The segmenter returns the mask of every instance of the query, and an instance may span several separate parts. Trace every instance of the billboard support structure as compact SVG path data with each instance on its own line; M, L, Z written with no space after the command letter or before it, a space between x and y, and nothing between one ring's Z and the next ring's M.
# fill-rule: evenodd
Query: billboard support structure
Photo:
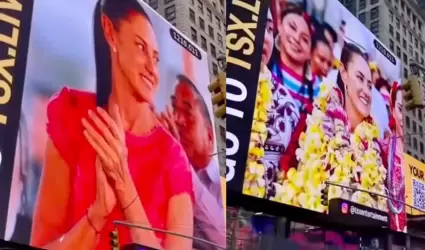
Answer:
M219 249L225 250L226 248L213 242L200 238L186 235L166 230L145 226L138 224L130 223L128 222L115 220L113 223L115 225L119 225L132 228L136 228L153 231L156 232L163 233L167 234L184 238L190 239L204 243L208 244L215 247Z
M402 204L410 208L412 208L421 212L424 212L425 214L425 210L423 210L414 206L410 205L407 203L403 201L392 198L386 195L384 195L374 192L362 189L352 187L340 184L333 182L327 181L326 180L325 185L336 186L342 188L351 189L349 190L364 192L373 195L388 199Z

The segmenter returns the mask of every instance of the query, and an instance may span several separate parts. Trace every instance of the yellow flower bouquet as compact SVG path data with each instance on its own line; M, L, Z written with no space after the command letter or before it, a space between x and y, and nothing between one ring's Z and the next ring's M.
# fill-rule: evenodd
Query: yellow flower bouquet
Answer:
M307 130L299 137L299 147L296 152L296 156L299 163L297 169L289 169L281 188L284 192L278 192L279 195L272 200L321 212L326 212L328 208L321 204L321 192L325 187L325 181L335 182L347 186L373 191L378 193L385 194L386 190L384 183L386 174L386 170L382 163L378 141L378 128L371 119L364 120L351 134L349 129L348 118L342 104L342 93L330 83L322 82L319 95L315 101L312 114L307 117ZM330 186L328 198L342 198L383 210L387 210L385 201L372 196L364 192L354 192L349 189L334 186Z
M249 195L264 198L266 191L266 183L264 176L266 173L266 169L261 160L264 155L264 144L267 138L267 128L266 124L268 117L267 115L272 101L272 85L271 74L263 74L260 75L254 112L253 121L251 132L248 156L247 165L244 178L243 193Z

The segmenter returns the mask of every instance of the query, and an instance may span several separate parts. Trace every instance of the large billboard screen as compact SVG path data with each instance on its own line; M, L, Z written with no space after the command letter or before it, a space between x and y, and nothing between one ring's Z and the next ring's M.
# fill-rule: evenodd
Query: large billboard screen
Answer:
M322 204L321 194L325 187L329 187L328 198L341 198L390 213L392 230L406 231L405 210L403 204L396 201L404 201L403 130L400 61L354 16L336 0L323 1L309 0L303 1L289 0L285 1L271 0L268 8L255 4L248 10L258 10L259 17L248 21L247 6L233 6L229 21L227 42L228 56L228 106L227 137L229 144L227 153L228 161L228 188L249 195L319 212L328 212L327 206ZM235 32L238 13L240 22L259 22L255 40L246 41L250 34L245 30L246 37L238 37L231 32ZM255 78L232 71L237 68L252 72L257 70ZM366 190L393 198L388 199L362 191ZM325 184L328 182L343 185L352 189ZM236 51L242 40L248 44Z
M27 60L27 67L13 74L19 79L26 75L14 164L2 165L10 170L10 176L3 175L1 180L11 178L11 190L7 194L9 205L4 219L5 231L1 238L44 248L89 249L108 249L114 220L121 220L147 227L200 238L205 241L197 241L156 231L118 227L120 244L134 243L158 249L216 249L216 245L225 246L225 221L215 136L213 110L208 86L210 79L207 54L141 0L35 0L33 10L31 31ZM0 1L0 8L16 1Z
M405 154L404 159L405 160L404 164L405 170L404 169L405 176L406 198L406 202L409 206L406 209L407 213L413 215L425 215L425 164L416 159L412 155Z

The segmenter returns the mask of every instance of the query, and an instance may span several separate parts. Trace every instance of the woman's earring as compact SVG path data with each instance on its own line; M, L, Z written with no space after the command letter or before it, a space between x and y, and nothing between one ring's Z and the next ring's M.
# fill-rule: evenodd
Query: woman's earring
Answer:
M280 35L278 32L275 38L275 47L279 52L280 50Z

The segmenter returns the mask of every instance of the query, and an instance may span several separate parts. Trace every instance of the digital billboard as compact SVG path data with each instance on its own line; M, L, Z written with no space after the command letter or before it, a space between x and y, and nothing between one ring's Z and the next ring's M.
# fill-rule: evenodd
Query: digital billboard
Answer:
M403 204L396 201L404 201L403 134L401 75L401 62L354 16L336 0L322 1L272 0L255 5L253 0L251 8L234 5L229 17L227 44L228 55L227 86L227 138L228 142L227 157L228 179L227 188L244 194L319 212L328 212L328 207L322 203L322 192L328 187L328 199L340 198L389 213L390 217L389 225L393 230L406 231L405 210ZM234 31L239 23L253 26L254 21L258 21L255 39L248 40L249 32L244 29L245 35ZM249 15L248 9L252 12L257 9L259 16ZM361 190L373 192L392 199L368 193ZM327 183L335 183L349 188L340 187ZM240 74L243 68L249 73Z
M225 246L225 224L221 185L215 138L213 109L208 88L210 79L207 54L141 0L35 0L33 10L25 18L31 26L31 35L22 32L21 39L30 43L26 60L21 60L19 71L10 72L17 80L25 78L15 99L18 104L14 114L19 115L20 100L18 96L23 94L20 119L15 119L16 130L14 139L9 141L8 147L13 148L11 160L1 165L10 171L0 177L9 184L2 199L9 201L1 222L6 225L2 238L43 248L86 249L109 249L109 233L114 229L113 220L120 220L152 228L202 238L204 242L143 229L131 229L118 226L120 244L133 243L157 249L214 249L218 246ZM19 1L0 1L0 10ZM9 18L11 31L17 20ZM5 64L0 60L0 74ZM16 150L11 142L16 140Z
M412 156L405 154L404 157L404 171L405 175L406 199L406 203L412 207L406 207L407 213L413 215L424 215L425 213L425 164L416 159Z

